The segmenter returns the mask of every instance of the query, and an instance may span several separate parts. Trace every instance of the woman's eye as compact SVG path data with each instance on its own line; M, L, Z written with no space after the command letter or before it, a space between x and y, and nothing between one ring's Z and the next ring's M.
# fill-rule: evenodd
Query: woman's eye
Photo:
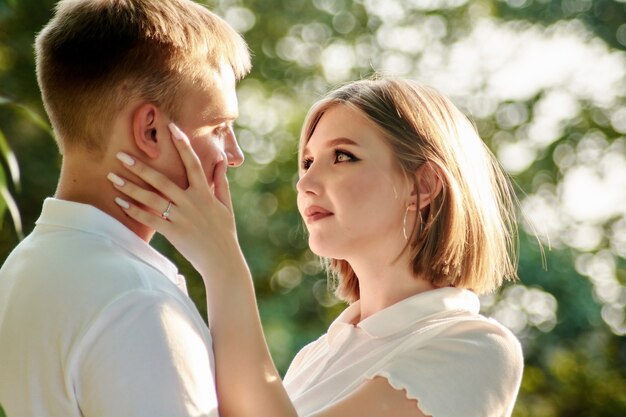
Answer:
M309 169L313 162L314 161L310 158L307 158L303 160L301 166L302 164L302 170L306 171L307 170Z
M335 163L339 163L346 162L355 161L356 159L353 155L347 152L339 150L335 151Z

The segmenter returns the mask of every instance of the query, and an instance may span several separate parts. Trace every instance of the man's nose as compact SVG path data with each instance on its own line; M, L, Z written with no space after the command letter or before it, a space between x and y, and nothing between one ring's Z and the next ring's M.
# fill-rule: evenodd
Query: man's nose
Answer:
M234 131L231 128L224 142L224 151L227 157L228 161L228 166L233 167L237 167L241 165L244 161L244 155L237 141Z

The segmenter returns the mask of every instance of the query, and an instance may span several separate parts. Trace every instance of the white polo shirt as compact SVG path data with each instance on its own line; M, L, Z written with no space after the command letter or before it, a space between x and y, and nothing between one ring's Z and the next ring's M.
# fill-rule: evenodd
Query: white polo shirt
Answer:
M418 401L419 407L424 414L436 417L502 417L511 415L522 377L523 357L519 342L511 332L495 321L479 315L479 300L475 294L466 290L454 288L442 288L415 295L385 309L354 325L359 316L359 302L352 304L331 324L327 333L301 350L294 359L283 382L300 416L311 416L348 395L368 379L378 376L386 377L393 388L406 390L407 396Z
M34 231L12 252L0 271L0 402L9 417L132 417L217 416L217 402L213 374L212 344L208 329L185 290L184 280L170 262L118 221L92 206L47 198Z

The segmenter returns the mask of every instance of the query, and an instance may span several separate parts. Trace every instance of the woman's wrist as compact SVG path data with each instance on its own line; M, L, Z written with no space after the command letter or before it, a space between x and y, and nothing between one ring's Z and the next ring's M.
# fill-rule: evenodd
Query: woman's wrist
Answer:
M227 248L222 248L219 252L200 260L198 265L194 265L195 269L200 273L206 285L212 287L222 282L231 282L239 280L247 281L252 279L251 274L242 251L235 241L234 246ZM219 262L214 261L219 257ZM220 265L217 269L214 265Z

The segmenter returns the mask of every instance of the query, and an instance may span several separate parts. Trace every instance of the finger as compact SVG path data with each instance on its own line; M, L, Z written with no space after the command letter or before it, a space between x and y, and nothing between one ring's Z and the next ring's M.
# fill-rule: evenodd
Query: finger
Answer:
M116 156L123 164L125 168L127 168L144 181L162 194L168 200L176 202L183 198L183 191L166 176L138 160L123 152L118 152ZM141 190L140 187L135 186L134 190Z
M174 210L176 207L172 201L165 198L156 193L148 191L140 187L135 184L120 177L113 173L109 173L107 177L113 184L116 189L123 193L136 203L139 208L163 219L173 221L177 220L177 211ZM119 204L123 207L125 205Z
M142 224L164 235L164 236L168 235L172 227L172 223L171 223L157 215L148 212L124 199L117 197L114 202L121 207L127 215Z
M226 159L218 162L215 168L213 177L214 191L215 196L222 204L226 206L232 214L232 203L229 186L228 180L226 175L227 169L227 164Z
M206 185L206 178L203 171L201 161L191 146L188 138L184 132L173 123L169 123L168 127L174 138L174 145L180 156L186 171L188 181L190 186L194 187L202 185Z
M163 214L170 206L170 201L156 193L146 190L127 180L122 178L114 173L110 172L107 176L107 179L113 184L115 188L154 213L163 215Z

